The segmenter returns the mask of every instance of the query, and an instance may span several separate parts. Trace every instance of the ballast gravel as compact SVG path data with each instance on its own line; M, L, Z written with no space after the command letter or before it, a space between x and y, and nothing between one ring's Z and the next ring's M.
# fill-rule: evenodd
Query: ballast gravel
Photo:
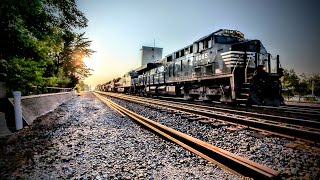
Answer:
M75 97L57 108L56 110L36 120L33 125L9 136L0 138L0 179L239 179L239 177L223 170L177 145L161 138L137 124L133 120L126 117L122 118L115 112L101 102L92 93L85 93L80 96ZM138 106L137 109L143 108Z
M190 121L179 114L172 113L168 113L168 111L160 111L149 105L147 106L118 99L111 97L107 97L122 106L139 114L150 119L204 141L223 149L273 169L279 171L281 179L320 179L320 148L312 145L302 144L294 148L287 147L286 145L293 142L291 139L272 136L267 136L259 138L252 136L255 132L251 130L243 129L242 130L230 131L230 125L216 127L209 124L203 124L198 121Z

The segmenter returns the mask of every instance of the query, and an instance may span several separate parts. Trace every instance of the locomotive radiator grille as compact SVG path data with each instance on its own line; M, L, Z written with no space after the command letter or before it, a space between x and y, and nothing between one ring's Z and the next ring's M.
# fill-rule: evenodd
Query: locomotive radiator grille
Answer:
M223 60L226 66L227 67L229 68L238 66L239 67L245 67L244 62L244 58L245 52L239 51L227 51L229 52L221 53L221 55ZM247 56L247 61L253 61L254 59L255 53L253 52L246 52Z

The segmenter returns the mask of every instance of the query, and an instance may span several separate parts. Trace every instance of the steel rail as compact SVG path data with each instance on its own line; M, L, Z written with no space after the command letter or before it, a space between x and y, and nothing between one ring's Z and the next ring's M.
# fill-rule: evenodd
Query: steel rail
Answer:
M275 107L267 106L262 106L252 105L251 107L243 106L232 106L212 101L213 104L210 104L210 107L215 108L222 108L226 110L236 110L234 109L248 113L250 112L253 113L266 114L266 112L272 113L274 117L275 116L282 118L290 118L290 117L295 119L312 120L318 122L320 121L320 110L319 113L313 110L311 111L304 110L298 109L286 108L286 106ZM186 100L182 100L178 98L166 97L159 96L154 98L158 99L162 99L169 100L177 102L177 101L182 102L186 102ZM196 104L201 104L205 105L209 103L194 101L190 101L187 103Z
M208 109L220 112L222 112L239 115L240 116L248 116L251 118L260 118L258 119L254 119L252 120L264 121L266 120L273 121L276 123L286 123L291 126L297 125L300 126L308 127L308 129L312 131L316 131L320 130L320 122L316 121L300 119L294 118L277 116L273 115L256 113L252 112L248 112L230 109L226 109L196 104L192 104L193 106L194 107L204 109ZM176 102L169 100L170 101L177 105L181 105L188 106L190 105L190 103L180 102ZM157 101L168 103L168 101L166 100L161 100L157 99ZM149 98L139 97L139 98L147 100L151 100ZM135 95L130 97L135 98Z
M273 109L277 110L281 110L291 112L289 111L300 113L310 114L319 115L320 113L320 109L315 109L300 107L295 107L285 106L273 107L265 106L261 106L260 108L272 109L273 111ZM257 107L259 108L260 107L258 106L254 106Z
M258 118L277 122L281 122L285 123L298 125L307 127L320 129L320 122L311 120L301 119L289 117L285 117L274 115L257 113L255 112L249 112L238 110L230 109L226 109L218 107L214 107L210 106L196 104L192 103L193 106L195 107L208 109L218 111L229 113L233 113L238 115L254 117L254 118ZM186 105L190 105L190 103L171 101L174 102L175 104ZM161 101L168 101L166 100L158 100Z
M240 115L247 116L264 119L278 122L291 123L289 124L301 125L313 128L319 128L320 130L320 122L315 120L303 119L299 118L287 117L276 115L267 114L255 112L253 112L241 110L230 109L230 107L226 108L211 106L199 104L192 102L180 102L182 101L177 102L173 99L167 99L167 98L163 101L171 101L177 103L186 104L184 105L190 104L203 108L219 111L223 112L239 114ZM285 113L295 113L297 112L288 111L290 112L282 111ZM316 117L320 117L319 115L312 114ZM271 111L271 109L265 110L263 111ZM257 107L260 108L266 108L264 107ZM272 110L277 110L276 108ZM161 97L160 101L161 100L163 100ZM309 115L311 114L307 114L305 115ZM298 114L301 115L303 114Z
M133 112L113 102L105 97L98 95L94 93L102 102L106 103L110 103L114 107L124 114L149 128L150 129L168 139L178 144L188 150L213 163L226 170L235 174L244 176L245 179L247 177L257 179L273 179L278 178L279 172L239 156L200 140L161 124L148 119Z
M173 102L167 103L162 102L158 102L149 99L141 100L140 96L138 101L138 97L129 97L126 95L115 94L103 92L99 92L99 93L120 98L125 100L129 100L137 103L141 103L141 101L147 102L149 104L154 104L160 106L171 108L178 110L183 111L208 117L222 120L247 126L257 128L261 130L266 130L272 132L277 135L287 135L292 136L292 138L296 137L314 142L320 142L320 134L319 129L309 128L307 130L299 128L294 127L290 127L289 125L285 126L282 124L275 122L268 122L268 120L249 119L237 117L231 114L227 115L224 115L220 113L218 115L217 113L202 109L195 109L190 106L190 104L184 105L174 106L178 104Z
M111 103L107 99L103 99L101 95L95 93L96 96L107 105L113 110L119 114L120 114L120 116L124 117L127 116L120 111Z
M320 110L320 106L314 106L302 105L298 105L288 104L281 107L299 108L303 108L307 109Z

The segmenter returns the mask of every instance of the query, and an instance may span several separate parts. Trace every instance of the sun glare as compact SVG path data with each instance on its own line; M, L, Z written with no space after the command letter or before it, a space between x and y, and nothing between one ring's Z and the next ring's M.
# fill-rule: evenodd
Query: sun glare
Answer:
M88 68L95 70L96 66L97 68L97 63L95 59L94 58L90 58L86 57L83 59L83 61L86 65Z

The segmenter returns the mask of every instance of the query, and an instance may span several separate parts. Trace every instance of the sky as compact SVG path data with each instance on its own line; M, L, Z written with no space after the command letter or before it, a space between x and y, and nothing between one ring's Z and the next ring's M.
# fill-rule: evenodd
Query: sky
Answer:
M121 76L127 72L140 66L141 58L140 50L142 46L153 46L155 41L155 46L163 48L163 57L190 44L196 40L219 29L229 29L242 31L247 39L259 39L271 55L279 55L282 66L287 69L293 69L299 74L303 73L310 75L320 72L319 60L320 42L320 1L302 0L78 0L77 5L89 20L88 27L82 30L92 42L91 48L96 51L91 57L84 60L87 66L94 70L91 76L85 80L85 83L95 86Z

